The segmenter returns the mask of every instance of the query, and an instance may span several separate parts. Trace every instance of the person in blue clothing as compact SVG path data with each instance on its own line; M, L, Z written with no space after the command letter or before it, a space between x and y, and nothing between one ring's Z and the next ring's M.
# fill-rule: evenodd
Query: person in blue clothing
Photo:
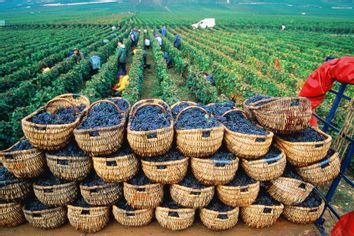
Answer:
M135 47L137 47L138 39L138 31L135 29L133 29L130 33L131 47L137 48Z
M164 53L163 51L163 56L165 60L167 67L167 68L171 68L172 66L172 61L167 51L165 51Z
M215 81L212 75L209 74L205 72L203 74L204 79L205 79L213 86L215 86Z
M167 30L166 26L163 26L161 30L161 33L163 37L166 37L167 35Z
M180 49L181 43L181 37L176 33L174 33L174 46L175 48Z

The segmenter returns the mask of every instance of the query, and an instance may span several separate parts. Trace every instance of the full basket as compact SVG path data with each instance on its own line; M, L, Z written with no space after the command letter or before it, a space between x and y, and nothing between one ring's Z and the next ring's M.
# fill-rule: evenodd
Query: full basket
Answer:
M42 172L45 165L45 161L44 154L40 151L34 148L26 150L10 151L12 147L16 146L19 142L16 143L16 144L0 153L0 159L5 167L13 174L18 178L33 178L39 176Z
M283 139L277 136L275 138L276 142L282 150L283 149L287 157L287 160L292 164L300 167L309 165L318 161L322 159L327 153L330 147L332 140L331 136L330 136L319 129L313 128L316 131L325 137L325 141L313 142L290 142Z
M127 133L127 138L130 145L134 152L139 155L145 157L150 157L162 155L166 153L171 149L172 145L174 132L173 128L174 124L171 112L166 103L159 99L149 99L145 100L142 100L135 104L133 106L130 112ZM167 127L154 130L146 131L135 131L131 129L131 124L132 120L139 109L143 108L145 106L155 106L159 107L162 111L167 112L171 114L171 118L170 125Z
M306 224L311 223L317 220L321 215L324 209L325 205L323 201L322 202L318 207L310 207L290 206L285 206L284 209L283 214L289 221L300 224Z
M224 127L221 125L218 127L202 129L192 129L186 130L176 129L176 141L178 149L186 156L191 157L204 158L212 155L221 147L224 134ZM196 106L189 106L180 111L176 118L176 124L180 116L186 111L190 109L199 109L208 114L208 113L204 108Z
M273 206L269 206L254 204L251 205L246 207L241 208L241 215L243 220L248 226L258 228L268 227L274 224L281 214L283 212L284 206L283 204Z
M117 222L125 226L134 226L132 227L143 226L148 224L152 221L154 214L154 209L140 209L132 211L128 211L120 208L115 205L113 207L113 215Z
M285 97L281 98L275 98L267 103L256 107L256 103L249 107L252 113L256 118L260 125L266 128L271 130L276 133L291 133L300 131L306 128L312 116L311 103L307 98L301 97ZM264 102L263 100L258 102Z
M215 188L214 186L210 186L205 188L200 189L196 189L188 187L183 186L178 184L173 184L170 188L170 193L173 200L178 204L185 207L194 208L201 208L207 206L210 202L214 196Z
M35 148L46 150L56 150L61 148L65 146L69 141L72 136L73 131L80 121L81 115L77 115L76 121L68 124L53 124L49 125L37 124L33 123L31 120L34 116L46 110L53 112L60 108L67 107L72 107L76 108L74 104L68 100L60 98L50 100L44 107L40 108L31 114L22 119L22 129L26 137Z
M313 189L315 187L311 184L297 179L284 177L280 177L280 178L271 181L271 183L268 189L267 190L270 195L276 200L286 205L292 205L300 203L304 201L309 195Z
M188 169L189 159L190 158L184 158L180 160L169 161L163 162L155 162L147 160L142 159L141 161L143 170L145 175L150 179L155 182L166 184L172 184L180 182L184 177L186 174Z
M92 168L92 164L91 159L87 156L81 157L63 156L59 156L47 153L46 155L47 164L50 170L56 177L69 181L80 181L84 179L90 172Z
M276 179L282 175L286 166L286 158L285 154L281 149L281 153L276 157L270 158L264 159L266 158L255 160L249 160L243 159L242 162L242 166L245 171L247 175L256 180L261 181L267 181L271 180Z
M117 156L113 155L107 158L101 157L92 157L94 169L98 176L106 182L121 182L126 181L132 178L136 174L138 170L139 164L137 159L133 153L122 156Z
M247 159L256 159L260 157L265 155L268 151L272 142L274 134L268 131L266 135L244 134L245 133L236 132L231 130L224 125L225 131L225 142L228 150L237 156ZM225 116L230 113L235 112L242 112L245 118L246 116L241 110L237 109L233 109L224 113L223 116Z
M107 184L96 186L86 186L82 184L80 184L80 191L82 196L87 203L94 206L109 206L115 203L122 195L122 188L120 184L110 183L105 183Z
M161 206L157 207L155 212L155 216L159 224L163 227L172 230L182 230L192 226L195 216L195 210L193 209L186 208L172 209L165 207L159 207Z
M124 182L124 187L123 193L124 191L124 196L129 205L133 207L138 209L153 208L157 207L162 202L163 194L164 194L162 185L157 183L155 184L141 185L143 186L134 185Z
M93 233L97 232L101 230L108 224L109 220L110 213L109 211L109 207L102 206L98 207L93 207L87 208L70 205L68 205L68 218L71 225L76 229L82 231L86 233Z
M0 187L0 200L7 201L19 200L23 200L29 194L31 190L31 183L26 181L22 181L20 180L15 182L7 184L4 186Z
M237 157L233 160L214 160L210 159L192 158L191 161L191 166L193 174L201 183L208 185L219 185L228 183L232 180L239 166L239 161Z
M224 204L235 207L244 207L249 205L253 203L256 199L258 195L260 187L260 183L257 181L258 182L244 186L231 186L221 185L217 186L217 193L219 198Z
M66 215L66 208L64 207L58 207L54 208L35 211L23 209L24 214L27 221L34 227L44 229L52 229L57 228L64 224L66 220L67 216Z
M0 226L3 227L14 227L21 224L25 221L22 210L22 206L20 203L14 202L10 202L12 203L0 203Z
M336 151L334 154L327 159L325 159L319 162L305 167L300 167L296 169L298 173L304 180L309 182L315 185L323 185L331 181L337 177L340 171L340 160L339 155Z
M50 186L42 186L37 184L33 184L33 187L35 195L38 199L39 201L48 206L64 206L72 202L76 199L78 192L78 188L76 182L71 182L63 184Z
M212 230L225 230L230 229L236 225L238 221L239 212L239 208L236 208L226 212L220 212L212 210L206 208L202 208L200 211L200 218L202 223L208 228Z
M120 109L114 102L107 100L101 100L91 104L86 113L86 117L82 121L83 123L91 111L93 107L99 104L103 103L107 103L113 106L121 115L121 119L119 124L108 127L104 127L87 129L80 129L76 128L74 131L74 135L79 147L90 155L92 156L103 155L108 155L116 151L122 147L124 137L125 129L125 125L127 118L127 114Z

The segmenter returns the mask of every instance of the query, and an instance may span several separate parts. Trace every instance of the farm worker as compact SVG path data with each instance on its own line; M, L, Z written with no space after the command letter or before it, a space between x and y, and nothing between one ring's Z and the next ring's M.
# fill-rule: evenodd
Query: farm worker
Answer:
M180 49L181 43L181 37L176 33L174 33L174 46L175 48Z
M165 25L164 25L161 30L161 33L163 37L166 37L167 35L167 29Z
M147 64L147 53L145 49L145 47L142 52L143 56L144 68L150 68L150 66L151 65Z
M92 67L93 70L97 70L101 68L101 59L98 55L94 54L92 55L94 56L91 56L90 60Z
M302 89L298 95L302 97L307 97L311 102L313 113L316 107L320 105L323 101L325 97L326 92L332 88L334 82L336 81L347 84L354 84L354 57L347 56L340 58L336 59L329 57L326 58L326 62L324 63L311 74L306 81ZM313 116L310 122L312 126L317 126L317 119Z
M114 91L117 92L121 93L126 87L127 85L128 87L129 81L129 76L127 75L123 75L125 76L119 76L119 81L113 88Z
M155 39L158 43L161 48L162 45L162 38L157 34L155 34L154 37Z
M150 39L146 38L145 37L144 44L146 48L150 48L151 43Z
M135 29L131 31L130 34L131 46L133 47L137 47L138 38L138 34L136 29Z
M281 25L281 31L284 31L286 27L285 25Z
M125 75L126 73L126 49L122 39L119 39L118 46L118 50L117 48L118 54L118 73Z
M42 68L42 73L46 73L50 71L50 68L48 67L44 67L46 68Z
M209 74L205 72L203 74L204 79L208 81L212 86L215 86L215 81L212 75Z
M340 217L339 221L337 223L331 232L331 236L341 236L354 235L352 234L354 231L354 223L353 225L354 219L354 211L352 211Z
M76 48L74 48L69 54L67 58L74 61L74 62L79 63L80 61L80 60L84 59L84 56L82 52L81 52Z
M116 30L116 27L114 26L112 26L112 31Z
M164 57L167 67L167 68L171 68L172 66L172 61L167 51L166 50L163 54L163 59Z

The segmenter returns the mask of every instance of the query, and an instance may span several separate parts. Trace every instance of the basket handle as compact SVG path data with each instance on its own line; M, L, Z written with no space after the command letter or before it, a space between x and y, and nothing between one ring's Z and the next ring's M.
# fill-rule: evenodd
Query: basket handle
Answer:
M159 170L167 169L167 165L158 165L155 167Z
M106 166L108 167L117 166L117 161L115 160L113 161L106 161Z
M249 191L249 187L247 186L241 186L240 188L240 192L244 192L244 193Z
M133 212L126 212L126 216L131 217L137 215Z
M57 165L68 166L69 164L69 160L57 160Z
M84 209L81 211L81 215L90 215L90 210L86 209Z
M229 110L222 114L221 117L223 117L228 114L234 112L241 112L243 115L244 116L246 117L245 113L243 113L245 112L240 109L236 108L233 109Z
M134 110L132 114L132 117L136 117L135 116L137 112L137 111L146 106L155 106L159 107L162 111L166 113L167 112L165 108L161 105L156 103L144 103L142 104L137 106Z
M174 217L179 218L179 216L178 212L174 211L169 211L168 214L169 217Z
M302 190L306 190L307 188L307 184L306 183L302 183L298 185L298 188Z
M92 193L97 193L98 191L98 189L96 188L92 188L94 189L90 189L89 192Z
M54 192L53 188L46 188L42 190L44 191L42 192L47 193L53 193Z
M142 187L138 187L136 190L138 192L146 192L146 188Z
M315 208L310 209L308 212L310 213L315 212L319 209Z
M191 106L187 107L183 109L177 114L176 119L176 124L179 119L182 113L183 113L188 110L193 109L198 109L202 111L207 115L209 115L207 111L203 108L198 106Z
M91 104L87 111L87 114L89 114L92 108L98 104L103 103L107 103L113 105L113 107L119 112L117 113L122 113L122 111L114 102L107 100L101 100L97 101Z
M225 167L225 166L230 164L231 162L231 160L214 160L214 166L217 167Z
M265 214L271 214L273 210L273 209L268 207L264 207L263 212Z
M220 219L224 220L229 218L227 214L221 214L223 213L219 214L218 213L217 218Z
M331 160L327 159L323 161L319 163L319 164L321 168L322 169L323 169L329 166L330 164L329 165L330 161Z
M5 152L4 156L6 160L13 160L14 159L12 154L6 153Z
M317 148L322 148L324 145L324 143L317 143L319 144L315 144L314 147Z
M265 142L266 140L266 138L264 137L257 137L255 140L255 142L262 143L260 142Z
M190 194L191 195L197 196L201 195L201 191L191 191Z
M276 157L265 159L266 163L269 165L281 159L281 154Z
M52 114L53 112L53 111L50 111L50 109L51 110L51 106L57 102L61 102L68 103L74 110L76 114L77 112L77 108L74 103L73 103L67 99L61 98L55 98L46 103L45 108L47 111L48 109ZM57 109L55 108L54 107L54 113Z
M42 216L42 214L40 213L32 213L32 215L31 213L32 217L37 218L41 218Z
M266 105L267 105L272 102L279 99L280 98L275 97L271 97L273 98L263 99L258 101L253 103L253 104L248 107L252 110L255 110L260 108ZM262 103L264 102L268 102L268 103L258 106L257 105L257 104Z

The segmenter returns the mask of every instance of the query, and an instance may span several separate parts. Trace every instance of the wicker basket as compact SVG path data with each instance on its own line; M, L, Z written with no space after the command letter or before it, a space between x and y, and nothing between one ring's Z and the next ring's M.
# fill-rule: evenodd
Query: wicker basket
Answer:
M86 117L81 121L84 122L86 118L94 107L99 104L103 103L107 103L112 105L122 116L119 124L108 127L104 127L87 129L80 129L76 128L74 131L74 135L77 142L80 148L87 153L92 156L103 155L108 155L116 151L122 147L123 139L124 139L125 125L127 118L125 112L121 111L119 107L113 102L108 100L101 100L91 104L86 113Z
M313 142L290 142L280 138L280 137L276 136L275 139L280 148L283 149L286 155L289 162L294 165L300 167L309 165L316 162L320 160L325 156L329 149L331 144L332 140L331 136L316 128L312 128L325 137L325 141Z
M68 218L71 225L76 229L82 231L86 233L93 233L97 232L101 230L108 224L109 220L110 213L109 211L109 207L102 206L98 207L94 207L86 208L77 206L69 205L68 206Z
M18 182L14 182L1 187L0 188L0 200L7 201L21 200L25 199L28 194L30 193L31 189L31 183L26 181L16 181Z
M141 161L143 170L145 175L150 179L155 182L161 183L164 184L172 184L180 182L183 179L187 172L188 168L189 158L184 158L180 160L169 161L163 162L156 162L142 159Z
M260 187L260 183L258 181L255 183L244 186L231 186L221 185L217 186L217 193L219 198L224 204L235 207L244 207L249 205L253 203L256 199L259 192Z
M31 114L22 119L22 129L26 137L35 148L46 150L55 150L59 149L63 147L68 143L74 129L80 122L81 115L78 115L76 120L74 122L67 124L50 125L36 124L31 121L34 116L44 111L54 112L60 108L67 107L72 107L76 108L73 103L65 99L61 98L57 98L50 101L43 107L40 108Z
M76 106L80 106L81 104L85 105L86 109L90 106L90 100L85 96L78 94L69 93L67 94L63 94L55 97L54 99L60 98L62 99L66 99L68 100Z
M90 172L92 168L92 164L91 160L88 156L82 157L76 157L68 156L70 157L63 156L59 156L46 153L47 164L50 170L56 177L69 181L80 181L84 179Z
M214 196L215 188L214 186L207 187L202 189L196 189L188 187L183 186L178 184L173 184L170 189L170 193L173 200L178 204L185 207L194 208L201 208L207 206L210 202Z
M25 221L22 210L22 206L20 203L14 202L10 202L12 203L0 203L0 227L14 227L21 224Z
M42 186L37 184L33 184L33 187L35 195L38 199L39 201L48 206L64 206L74 201L76 198L78 194L78 187L76 183L74 182L70 182L64 184L49 186Z
M157 183L155 184L151 184L139 186L130 184L126 182L124 182L124 186L123 188L124 196L129 205L133 207L138 209L153 208L157 207L162 202L163 194L164 194L162 185Z
M286 164L286 158L285 153L281 150L281 154L276 157L264 159L254 160L249 160L243 159L242 162L242 166L247 174L247 175L256 180L261 181L267 181L271 180L276 179L282 175L284 171Z
M93 157L93 164L96 174L106 182L121 182L126 181L130 179L137 173L139 166L138 161L134 154L127 154L129 155L119 156L112 155L106 158L100 157Z
M46 209L37 211L27 210L24 207L23 211L26 219L33 227L44 229L52 229L57 228L64 224L66 220L66 208L64 207L55 207L57 208Z
M132 211L128 211L120 208L115 205L113 207L113 215L117 222L125 226L132 226L134 227L147 225L152 221L154 214L154 209L141 209Z
M256 103L249 107L253 114L256 118L260 125L266 128L271 130L276 133L291 133L300 131L306 128L312 116L311 103L307 98L301 97L285 97L281 98L273 98L273 100L265 104L256 107ZM258 102L265 102L262 100Z
M194 106L198 105L194 102L190 101L181 101L177 102L171 106L171 110L174 118L175 119L178 114L174 114L173 111L174 108L183 103L189 104L187 105L190 106Z
M268 189L267 190L270 195L276 200L286 205L292 205L297 204L302 202L306 199L313 189L314 187L313 185L297 179L284 177L280 177L280 178L271 181L271 183Z
M339 155L336 151L330 158L326 159L323 160L317 163L304 167L297 168L297 171L300 176L306 181L311 183L315 185L323 185L331 181L337 177L340 171L340 160Z
M171 115L170 127L161 128L156 130L144 131L135 131L131 129L131 122L138 110L146 106L155 106L159 107L162 111L166 112L171 113L170 109L166 110L167 104L161 100L157 99L141 100L133 106L130 112L130 116L128 125L127 134L128 141L130 145L134 152L140 156L146 157L150 157L162 155L166 153L171 149L173 140L174 131L173 129L174 123Z
M207 157L212 155L221 147L224 134L224 127L221 125L218 127L203 129L198 129L180 130L176 129L176 141L178 149L186 156L191 157L195 157L200 158ZM200 107L196 106L190 106L180 111L176 118L176 124L180 116L186 111L190 109L199 109L208 114L206 110Z
M195 216L195 211L194 209L184 208L176 209L172 209L165 207L159 207L161 206L157 207L155 212L155 216L159 224L163 227L172 230L182 230L192 226Z
M321 215L324 209L325 205L325 204L322 200L322 202L318 207L314 207L310 208L310 207L290 206L285 206L284 209L283 214L289 221L300 224L306 224L311 223L317 220Z
M82 196L87 203L94 206L109 206L113 204L117 201L118 201L122 194L122 188L120 184L110 183L105 183L107 184L96 186L86 186L82 184L80 184L80 191Z
M283 212L284 206L283 204L273 206L269 206L252 204L252 205L245 207L241 208L241 216L243 220L248 226L258 228L268 227L274 224L281 214Z
M215 160L209 159L191 158L191 166L193 174L201 183L208 185L217 185L226 184L232 180L238 168L239 162L238 158L231 160Z
M238 132L233 131L228 128L224 125L225 131L225 141L226 145L230 152L236 155L237 157L241 157L247 159L257 159L262 156L264 156L268 152L273 139L274 134L271 132L269 132L265 135L246 134ZM235 112L242 112L242 113L246 119L246 115L240 110L238 109L234 109L222 114L225 116L230 113Z
M44 154L40 151L34 148L26 150L9 151L20 142L17 142L16 144L0 153L0 159L5 167L15 176L18 178L33 178L39 176L42 172L45 165L45 161Z
M206 208L202 208L200 212L200 218L202 223L208 228L212 230L225 230L230 229L236 225L238 221L239 212L239 208L236 208L232 210L225 212L220 212L212 210Z

